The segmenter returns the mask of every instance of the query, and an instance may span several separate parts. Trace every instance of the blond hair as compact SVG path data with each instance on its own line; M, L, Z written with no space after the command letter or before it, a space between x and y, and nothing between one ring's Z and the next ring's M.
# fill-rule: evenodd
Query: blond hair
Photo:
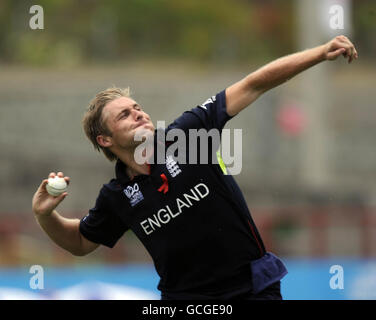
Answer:
M130 97L130 91L129 87L124 89L119 88L115 87L112 87L98 93L90 102L82 121L83 126L85 133L88 138L92 143L95 149L104 153L104 154L111 162L116 160L118 157L107 148L100 145L97 141L97 136L102 135L112 136L112 132L108 128L102 116L102 112L104 107L110 102L118 98L125 97Z

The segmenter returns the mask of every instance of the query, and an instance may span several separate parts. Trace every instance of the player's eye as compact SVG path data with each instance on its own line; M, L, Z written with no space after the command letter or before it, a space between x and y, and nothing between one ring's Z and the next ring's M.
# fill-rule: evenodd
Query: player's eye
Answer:
M125 111L123 111L120 117L120 119L121 119L125 118L129 116L129 111L127 110Z

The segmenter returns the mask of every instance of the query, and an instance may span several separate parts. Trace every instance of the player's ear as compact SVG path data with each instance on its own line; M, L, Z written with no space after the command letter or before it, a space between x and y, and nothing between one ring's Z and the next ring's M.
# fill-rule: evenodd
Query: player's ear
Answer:
M98 135L96 138L97 143L102 147L111 147L113 145L111 137L104 135Z

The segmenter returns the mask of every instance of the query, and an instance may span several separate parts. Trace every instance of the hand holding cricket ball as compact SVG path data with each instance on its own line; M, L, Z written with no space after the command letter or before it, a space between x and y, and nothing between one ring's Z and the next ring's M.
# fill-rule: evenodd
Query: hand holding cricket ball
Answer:
M55 197L56 197L63 193L67 191L67 183L65 179L58 176L53 177L55 178L49 178L46 187L47 192L51 195Z
M38 189L34 195L32 202L32 208L35 215L40 216L46 216L51 214L52 212L58 205L67 195L67 187L71 178L65 177L62 172L54 173L56 172L50 172L48 179L43 180L41 184Z

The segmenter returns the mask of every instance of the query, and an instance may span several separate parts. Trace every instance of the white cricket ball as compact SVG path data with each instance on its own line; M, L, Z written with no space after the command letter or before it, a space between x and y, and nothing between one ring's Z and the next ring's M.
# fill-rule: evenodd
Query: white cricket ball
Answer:
M48 193L53 196L58 196L67 190L67 184L64 178L61 178L57 176L53 177L55 178L49 178L46 187Z

